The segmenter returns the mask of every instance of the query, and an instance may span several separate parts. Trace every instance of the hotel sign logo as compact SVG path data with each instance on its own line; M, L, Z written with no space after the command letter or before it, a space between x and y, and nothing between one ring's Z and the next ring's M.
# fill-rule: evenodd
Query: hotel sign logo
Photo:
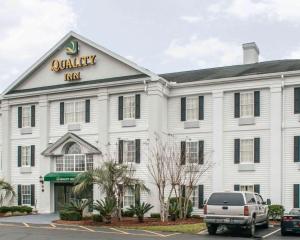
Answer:
M71 40L65 47L66 55L70 55L70 58L66 59L54 59L52 62L51 67L51 71L55 72L57 73L66 70L70 69L69 70L86 67L86 66L93 65L96 63L96 55L81 56L77 56L79 51L78 41ZM78 72L66 72L64 75L64 80L67 81L72 81L79 80L81 79L80 75L80 71L76 71Z

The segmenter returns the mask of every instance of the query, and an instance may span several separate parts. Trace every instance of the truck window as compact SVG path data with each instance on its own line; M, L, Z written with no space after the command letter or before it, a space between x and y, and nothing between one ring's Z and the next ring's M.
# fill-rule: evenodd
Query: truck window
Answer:
M245 193L246 201L247 204L255 204L256 203L254 195L249 193Z
M222 205L239 206L243 206L244 204L244 199L242 194L240 193L213 193L208 200L207 204L210 205Z

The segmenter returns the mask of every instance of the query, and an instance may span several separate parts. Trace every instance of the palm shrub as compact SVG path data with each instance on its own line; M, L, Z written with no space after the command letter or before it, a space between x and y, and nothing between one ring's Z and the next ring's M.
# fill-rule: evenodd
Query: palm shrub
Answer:
M0 179L0 206L2 206L5 201L11 201L15 196L15 192L11 184L10 184L3 179Z
M180 212L184 212L183 211L184 206L185 198L181 197L181 199L178 197L173 197L169 199L169 212L173 211L170 208L172 206L176 206L174 205L175 203L177 207L176 216L176 217L180 217ZM193 210L193 206L191 200L188 200L188 204L187 209L186 216L182 216L185 217L190 218ZM181 206L180 206L179 202L180 203L181 201Z
M154 207L151 204L143 202L142 204L140 203L136 203L135 206L131 205L129 209L130 212L134 212L134 213L138 218L139 222L143 222L144 220L144 215Z
M89 206L90 202L88 199L83 199L79 200L78 199L70 201L70 203L69 203L64 206L64 210L70 211L74 211L79 213L81 217L82 217L84 209Z
M108 223L112 223L111 222L112 215L116 209L116 200L112 198L108 198L108 197L104 199L106 200L100 200L102 201L97 200L94 205L94 210L98 211L103 218L104 222L108 224Z
M170 201L169 209L169 213L171 217L172 222L173 221L176 221L178 209L178 203L176 201L172 201L171 203Z

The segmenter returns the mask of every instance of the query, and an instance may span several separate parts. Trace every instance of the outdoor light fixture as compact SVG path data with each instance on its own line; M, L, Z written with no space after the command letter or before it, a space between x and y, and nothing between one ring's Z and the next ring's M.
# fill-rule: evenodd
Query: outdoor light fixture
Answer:
M40 175L39 180L41 184L41 189L43 193L44 191L44 179L42 175L41 177Z

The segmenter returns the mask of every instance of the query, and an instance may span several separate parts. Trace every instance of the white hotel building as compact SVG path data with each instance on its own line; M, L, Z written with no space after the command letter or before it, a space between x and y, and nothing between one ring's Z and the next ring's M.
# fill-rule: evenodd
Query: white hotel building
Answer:
M100 164L102 155L109 151L117 151L121 162L134 162L135 175L143 180L153 192L140 194L140 200L156 205L152 212L158 212L158 204L157 195L147 168L147 142L154 133L173 134L191 156L190 161L198 163L198 156L209 156L215 165L204 175L195 190L193 201L195 212L200 212L204 201L212 191L227 190L254 190L273 203L282 204L287 208L300 206L300 60L285 60L258 62L259 51L255 43L243 44L244 64L239 65L157 75L75 33L70 32L8 88L1 96L0 121L0 146L1 156L0 175L15 186L17 193L16 204L24 204L36 206L37 210L44 213L57 211L63 203L73 197L71 191L73 177L79 172ZM124 206L134 202L135 194L129 190L125 192ZM95 187L89 197L99 198L101 194Z

